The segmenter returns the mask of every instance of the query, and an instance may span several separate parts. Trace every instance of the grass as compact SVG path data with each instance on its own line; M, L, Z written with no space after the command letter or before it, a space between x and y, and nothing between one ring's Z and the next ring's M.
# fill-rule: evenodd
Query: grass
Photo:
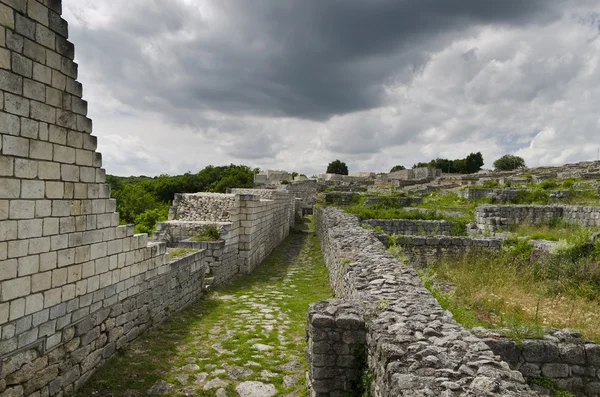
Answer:
M200 242L203 241L216 241L220 239L220 232L215 225L207 225L204 229L200 234L196 234L191 237L190 241Z
M231 382L225 389L228 396L236 396L235 382L254 380L275 384L279 395L292 393L296 396L305 396L304 373L307 369L303 359L306 343L304 338L308 304L332 297L326 268L321 255L318 238L312 233L293 233L250 275L241 277L173 316L158 327L144 334L110 359L86 384L76 396L122 397L132 390L143 396L155 382L162 379L175 385L177 391L188 386L198 396L214 396L217 389L205 390L193 382L199 373L209 373L209 379L219 378ZM225 374L218 374L218 369L229 369L233 366L252 369L251 373L232 382ZM283 377L287 375L297 376L298 384L288 389L283 388ZM302 368L294 371L283 370L279 366L292 361L300 363ZM252 347L256 342L272 346L274 350L260 353ZM180 368L191 362L197 364L199 369L183 373ZM272 372L273 377L265 381L260 374L264 370ZM274 319L266 320L267 313L273 313Z
M193 249L187 248L178 247L176 248L168 248L168 253L171 259L180 257L185 256L193 252L199 251L197 249Z
M467 327L482 326L489 328L508 328L508 336L516 340L539 335L543 326L578 329L585 336L596 341L600 340L600 314L597 309L600 298L600 243L583 255L576 255L571 252L563 252L538 260L531 257L531 249L526 240L515 239L507 244L497 255L475 251L458 258L440 261L420 270L419 274L424 283L444 308L451 311L457 321ZM391 251L396 257L403 254Z
M596 232L597 228L585 227L579 225L566 222L562 220L557 220L546 224L521 223L509 229L512 232L522 236L526 236L532 239L540 239L554 241L564 241L570 245L578 245L590 241L592 234Z

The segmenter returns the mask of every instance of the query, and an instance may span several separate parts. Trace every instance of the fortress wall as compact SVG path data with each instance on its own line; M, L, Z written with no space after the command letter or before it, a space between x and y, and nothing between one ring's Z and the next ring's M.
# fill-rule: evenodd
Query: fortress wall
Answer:
M231 221L231 211L233 210L235 202L235 195L231 194L209 193L177 193L174 198L173 205L170 211L169 220L190 221L225 222Z
M208 195L212 203L227 203L229 222L193 221L172 220L158 224L155 239L165 242L171 246L181 246L195 248L210 249L211 254L208 263L210 271L209 277L214 285L221 285L237 274L250 272L265 259L267 255L287 237L294 224L295 197L285 191L262 189L231 189L236 194ZM183 205L184 213L195 213L194 217L200 219L210 218L215 211L207 208L205 200L188 200L187 196L198 197L198 195L180 194L172 209L172 213L180 214L182 211L179 206ZM209 225L217 226L221 233L222 247L203 247L205 243L189 241L189 238L201 233ZM211 211L206 217L203 211ZM198 209L193 205L198 204Z
M334 208L317 208L316 220L324 258L329 270L331 283L338 298L344 300L346 305L341 308L336 301L327 301L312 305L309 311L308 335L310 367L308 378L311 396L326 396L341 395L352 389L357 373L367 369L373 376L371 387L372 395L379 397L410 395L483 395L490 392L505 396L535 396L525 384L521 373L508 369L508 365L500 360L485 343L458 324L424 287L414 270L401 264L388 253L373 232L360 227L358 218ZM354 304L357 311L363 314L365 333L364 357L339 361L327 360L319 348L323 347L319 342L329 335L327 331L337 332L352 331L347 327L355 327L355 333L348 332L346 340L360 341L361 324L346 304ZM359 371L351 370L361 363L367 363Z
M570 206L549 206L527 205L502 206L500 205L482 205L477 207L475 221L479 230L486 231L494 231L507 228L520 223L546 224L550 222L562 219L568 222L590 227L600 227L600 207Z
M239 221L239 242L238 248L240 263L240 273L250 273L257 265L261 263L272 250L288 236L295 220L295 198L286 192L274 191L271 200L262 200L253 195L240 195L239 212L234 219Z
M133 226L121 226L102 167L102 156L96 152L96 138L92 134L92 121L86 117L87 103L82 98L82 86L78 83L73 44L68 41L67 24L61 17L61 2L57 0L1 0L0 5L0 396L21 396L30 397L70 395L108 358L144 330L161 321L170 313L187 305L204 292L205 274L217 257L224 258L226 253L207 249L171 262L164 243L149 242L146 235L134 235ZM237 245L240 236L259 234L268 238L284 236L283 224L289 225L288 207L270 222L264 221L257 228L242 226L227 213L235 208L235 196L198 195L194 200L204 206L211 222L225 220L231 224L229 241ZM249 256L248 268L275 244L257 238L247 238L263 249ZM182 217L195 216L183 211ZM270 226L277 230L270 234Z

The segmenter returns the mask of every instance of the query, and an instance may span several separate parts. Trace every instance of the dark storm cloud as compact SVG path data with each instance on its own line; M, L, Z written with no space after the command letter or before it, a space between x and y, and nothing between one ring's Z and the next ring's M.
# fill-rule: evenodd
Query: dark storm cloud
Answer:
M78 24L71 29L72 39L87 45L77 47L77 56L93 66L96 77L111 90L116 98L134 108L163 112L171 122L196 125L212 125L214 121L206 120L201 112L212 111L233 115L285 116L324 121L332 116L378 107L385 101L384 87L395 82L404 82L427 61L429 52L438 50L474 27L491 24L544 24L560 15L558 7L566 3L558 0L511 0L493 1L471 0L423 0L415 1L381 0L366 1L362 0L215 0L208 11L187 2L154 0L125 2L126 6L108 24L90 28Z

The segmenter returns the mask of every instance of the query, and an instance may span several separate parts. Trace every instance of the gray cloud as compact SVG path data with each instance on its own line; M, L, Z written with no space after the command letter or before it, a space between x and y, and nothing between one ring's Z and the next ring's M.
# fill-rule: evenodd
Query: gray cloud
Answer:
M498 1L463 0L450 2L446 0L403 1L393 0L361 1L283 0L275 2L268 0L222 0L210 2L211 11L183 1L154 1L131 1L108 25L97 28L76 27L72 30L73 40L89 43L85 48L78 48L78 55L90 60L111 80L118 98L143 108L166 112L174 121L197 122L192 111L200 109L242 114L295 117L322 120L336 114L344 114L380 106L384 99L384 85L389 80L411 78L402 69L415 68L427 61L429 52L437 51L476 25L543 23L561 16L557 8L560 0L510 0ZM147 95L139 98L141 90Z
M263 168L307 167L305 173L318 172L330 160L344 155L355 169L383 171L396 164L408 165L438 156L463 156L472 150L482 150L486 159L519 150L533 163L572 160L591 155L591 149L581 146L599 143L592 133L600 126L593 104L600 100L600 79L595 67L600 49L598 31L600 6L594 0L515 0L493 1L469 0L370 0L279 0L116 0L106 3L89 0L63 0L86 92L98 135L135 134L141 142L150 141L142 157L134 150L115 158L114 165L125 172L141 168L146 158L156 157L173 172L185 172L195 163L199 168L211 162L248 162ZM125 113L131 122L151 117L153 124L140 121L134 129L107 121ZM207 147L185 145L195 134L204 137ZM179 149L170 148L176 135Z

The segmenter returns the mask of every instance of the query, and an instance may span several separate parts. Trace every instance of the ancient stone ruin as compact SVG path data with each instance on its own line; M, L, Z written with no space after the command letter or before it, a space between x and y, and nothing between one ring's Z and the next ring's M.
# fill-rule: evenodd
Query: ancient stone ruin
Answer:
M176 194L168 221L160 224L151 242L145 234L135 235L133 226L120 225L104 172L81 84L77 83L77 66L59 0L0 0L0 397L72 396L108 358L165 318L203 296L209 285L220 286L238 275L250 274L288 235L296 219L315 212L317 231L336 298L316 303L309 308L307 329L308 389L311 396L341 396L367 389L374 396L533 396L539 394L527 386L524 377L542 375L560 380L564 388L589 395L600 395L600 348L574 333L558 330L540 340L527 341L522 345L484 330L470 331L459 325L425 288L412 267L400 263L384 249L388 236L361 226L361 220L338 209L316 205L320 196L327 203L352 202L358 194L371 194L369 206L391 201L374 196L381 193L410 193L413 197L393 197L394 205L419 205L423 200L415 195L489 181L515 185L557 177L600 178L600 162L581 163L557 169L540 169L526 178L520 171L477 175L450 175L426 168L387 174L356 173L346 176L323 174L315 180L279 186L290 174L275 171L257 175L257 182L271 185L264 189L232 189L228 194ZM498 250L503 237L451 236L453 222L388 219L362 221L363 225L397 235L395 241L409 252L408 264L466 252L471 249ZM478 208L473 231L493 233L524 220L544 222L558 218L588 226L600 226L599 207L577 206L509 206L485 205ZM461 193L467 198L499 198L504 202L515 198L513 189L476 188ZM198 250L173 260L166 252L168 246L194 248ZM216 229L220 237L209 241L196 240L208 227ZM569 198L565 193L555 193L555 200Z

